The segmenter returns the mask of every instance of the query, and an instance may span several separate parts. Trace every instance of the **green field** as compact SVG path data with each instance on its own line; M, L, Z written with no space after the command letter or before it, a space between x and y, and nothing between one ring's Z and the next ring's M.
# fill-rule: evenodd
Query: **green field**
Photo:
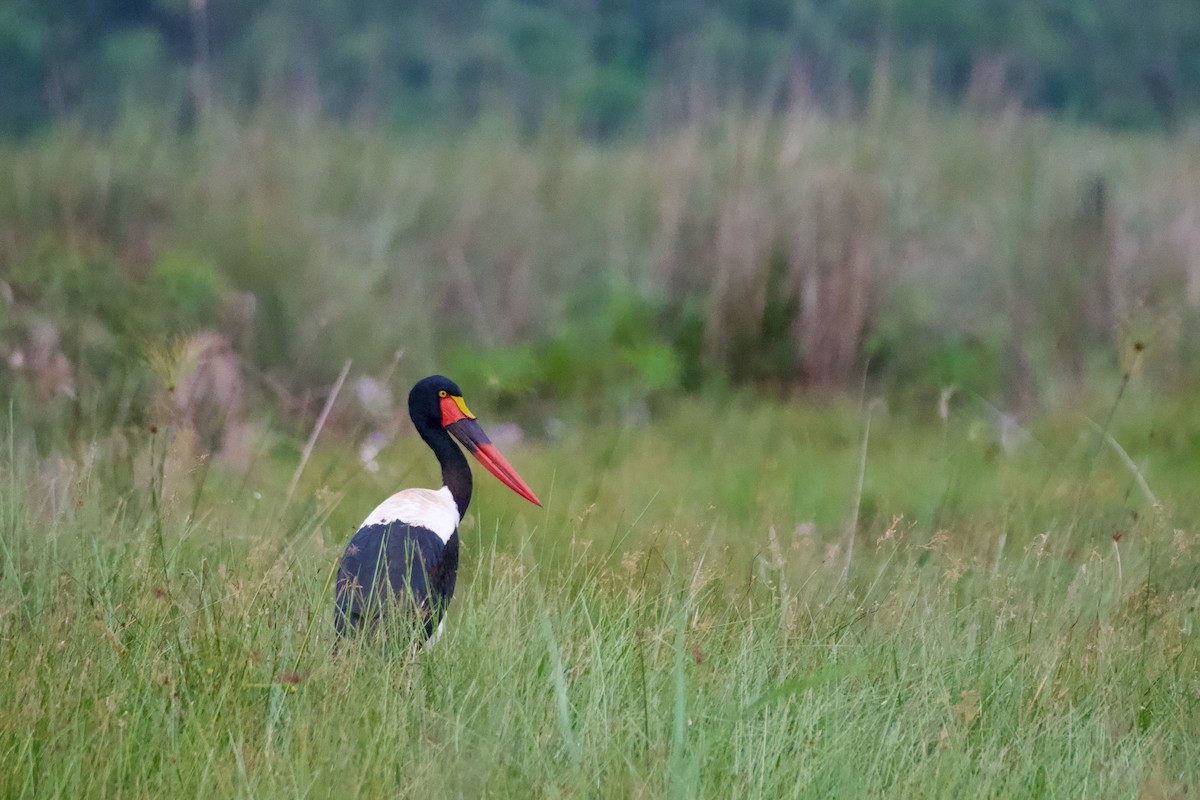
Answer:
M783 403L745 392L722 402L678 401L646 425L569 427L556 441L506 445L507 454L546 503L539 511L482 473L463 536L462 574L444 639L419 657L383 640L333 653L330 574L356 523L376 501L400 486L435 484L432 459L414 436L400 437L379 455L379 472L364 471L353 448L332 438L309 461L291 503L284 500L299 448L285 436L268 436L249 474L198 459L170 431L97 440L66 456L37 457L19 419L9 416L0 471L0 797L658 797L1186 797L1200 790L1200 649L1196 644L1199 506L1195 405L1164 406L1134 378L1102 435L1118 386L1092 406L1050 416L1005 442L985 410L963 401L942 420L935 409L890 411L882 405Z
M496 0L300 4L290 0L38 0L0 9L0 798L553 797L624 798L1200 798L1200 130L1200 3L709 0L658 3ZM404 396L429 373L450 375L544 506L526 504L480 468L445 637L425 652L387 635L338 645L333 626L333 577L342 551L369 510L400 488L439 485L434 460L408 424Z
M441 137L254 112L220 112L188 134L154 116L129 115L107 130L65 125L0 150L0 676L0 797L983 797L1186 797L1200 793L1200 667L1195 628L1200 589L1200 412L1193 401L1200 371L1200 154L1195 130L1132 134L1077 127L1027 114L974 114L887 99L858 116L804 107L693 120L640 138L597 143L563 128L528 136L496 119ZM433 460L406 424L401 401L416 378L438 370L456 379L510 459L546 504L537 510L480 471L446 637L419 657L386 640L334 651L331 577L342 549L368 511L397 488L438 485ZM310 459L302 449L318 418L326 420Z

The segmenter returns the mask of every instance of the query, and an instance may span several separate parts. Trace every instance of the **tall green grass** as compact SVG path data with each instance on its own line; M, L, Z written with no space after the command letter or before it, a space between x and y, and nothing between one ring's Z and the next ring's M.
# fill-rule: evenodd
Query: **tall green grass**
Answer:
M946 418L873 406L865 459L859 459L866 418L854 407L775 403L758 396L676 403L645 428L592 427L568 431L559 442L508 447L508 454L546 503L535 510L483 475L463 530L462 576L443 641L416 657L383 640L334 652L329 573L356 523L386 492L436 481L430 457L414 437L403 437L381 454L379 472L365 472L347 445L318 448L291 503L282 500L296 457L283 439L269 438L253 471L242 475L189 457L164 434L100 441L63 457L38 457L19 419L10 416L0 477L0 791L6 797L544 796L827 797L1181 797L1200 790L1197 530L1195 409L1154 400L1135 381L1107 429L1139 467L1136 475L1086 421L1105 420L1112 397L1031 426L1026 441L1007 454L988 413L954 405ZM1153 506L1138 484L1139 473L1159 503Z
M284 393L301 406L305 390L327 385L347 357L366 373L382 371L401 349L416 373L447 366L478 378L497 399L541 395L574 402L612 388L618 407L666 391L733 384L856 391L864 371L927 400L952 383L1018 409L1051 406L1087 391L1087 375L1112 368L1136 339L1150 345L1150 366L1165 386L1177 386L1195 365L1194 336L1200 269L1200 158L1194 130L1168 136L1112 134L1015 113L979 116L887 103L885 97L859 118L833 117L807 107L696 120L643 137L597 146L563 127L528 140L499 118L443 139L261 114L219 115L188 137L150 116L130 117L104 134L64 125L37 140L0 149L0 279L8 285L3 346L11 351L44 319L56 325L81 382L135 372L136 355L178 332L215 327L229 334L270 398ZM131 377L106 394L111 419L128 399Z

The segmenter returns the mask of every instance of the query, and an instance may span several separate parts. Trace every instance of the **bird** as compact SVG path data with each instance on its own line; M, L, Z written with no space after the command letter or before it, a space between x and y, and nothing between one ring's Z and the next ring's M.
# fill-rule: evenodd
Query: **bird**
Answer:
M470 466L454 438L501 482L525 499L541 507L538 497L494 445L468 408L458 385L444 376L434 375L416 382L408 397L409 414L416 430L437 458L441 467L442 485L439 489L413 488L402 490L384 500L366 517L346 547L338 566L334 623L340 638L377 627L382 620L399 613L398 620L409 628L416 642L431 647L442 635L446 610L454 593L459 559L458 527L464 517L472 496L473 482Z

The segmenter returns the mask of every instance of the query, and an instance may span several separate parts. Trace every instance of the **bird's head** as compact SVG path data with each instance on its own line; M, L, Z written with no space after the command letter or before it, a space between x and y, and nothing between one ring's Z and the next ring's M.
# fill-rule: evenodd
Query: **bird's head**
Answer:
M509 488L527 500L540 506L538 498L491 441L468 408L463 398L461 389L452 380L436 374L419 381L409 394L409 411L414 423L433 429L440 427L447 431L487 469Z

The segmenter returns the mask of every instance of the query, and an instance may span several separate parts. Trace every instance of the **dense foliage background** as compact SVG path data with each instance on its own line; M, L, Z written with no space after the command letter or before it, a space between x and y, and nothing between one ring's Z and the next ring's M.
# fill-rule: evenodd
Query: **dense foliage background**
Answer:
M880 391L929 406L977 400L1020 415L1076 401L1093 383L1139 369L1168 391L1194 385L1200 300L1200 152L1194 120L1200 97L1200 5L1191 2L1005 3L817 1L312 3L155 0L125 2L7 2L0 13L0 331L0 389L56 438L169 416L221 418L264 407L309 426L345 360L354 360L352 377L403 383L425 370L453 371L493 405L526 422L547 419L547 405L643 420L661 397L748 387L777 394ZM364 388L370 425L394 399Z
M130 107L172 108L185 123L216 100L234 105L299 107L341 119L412 123L460 123L494 107L514 108L530 129L557 115L568 115L594 136L694 113L695 106L748 98L771 105L811 97L828 107L862 103L880 64L910 90L950 103L994 104L1008 98L1073 119L1142 127L1171 124L1200 108L1200 5L1187 1L1083 0L959 2L955 0L431 0L295 3L288 0L10 0L0 13L0 128L11 133L37 130L70 113L106 121Z

